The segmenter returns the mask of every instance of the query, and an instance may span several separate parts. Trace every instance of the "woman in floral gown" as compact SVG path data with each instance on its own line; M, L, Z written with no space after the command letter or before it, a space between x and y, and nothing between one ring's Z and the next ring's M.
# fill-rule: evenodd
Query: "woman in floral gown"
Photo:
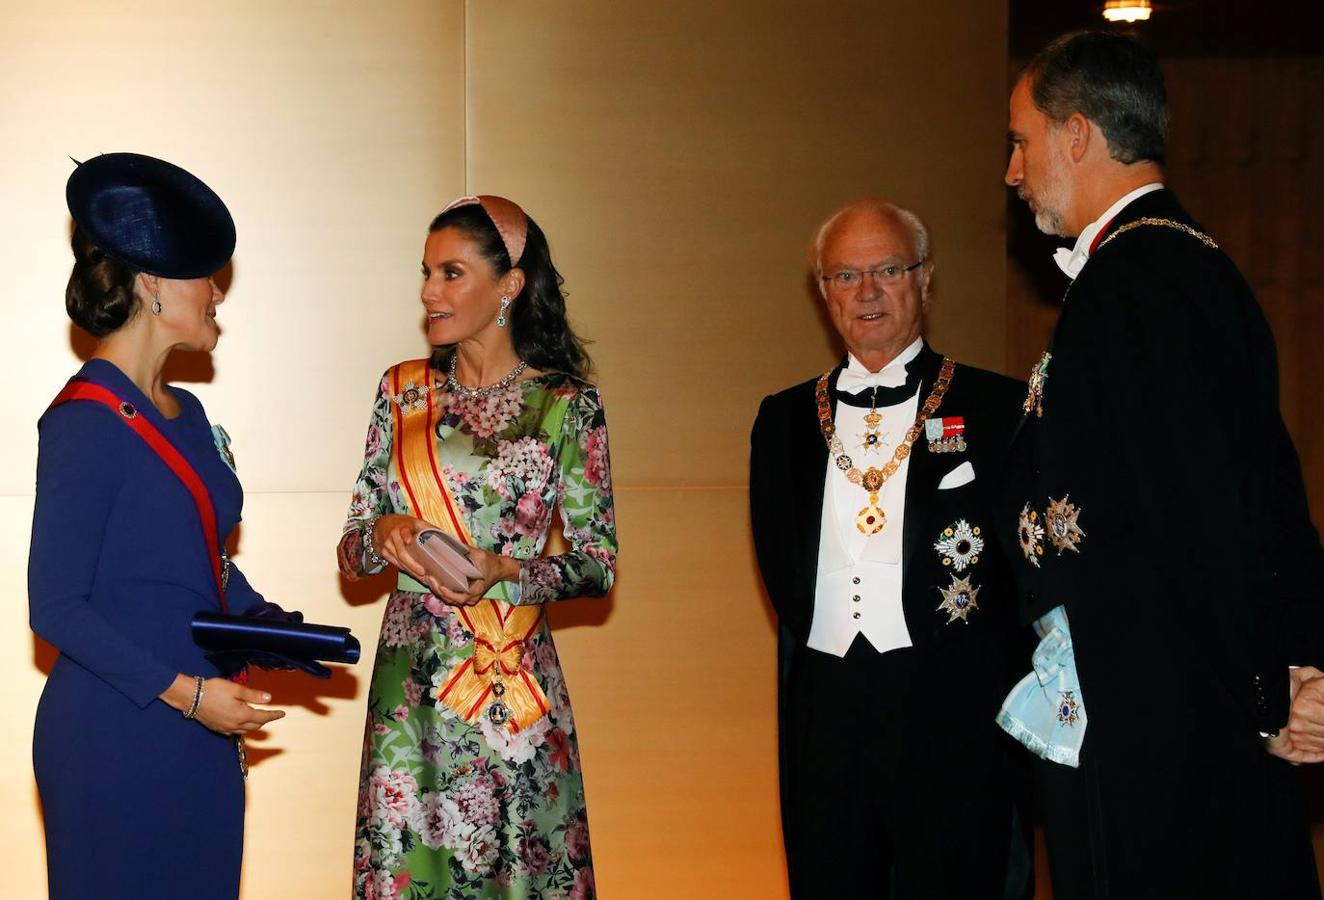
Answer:
M399 581L387 604L370 692L356 828L355 898L592 898L595 894L578 742L564 678L542 606L551 601L604 594L612 585L617 551L605 422L598 390L582 379L589 361L566 319L561 285L541 229L511 201L489 196L458 199L433 221L424 249L422 302L427 314L431 358L392 366L379 384L359 477L338 554L341 570L352 579L395 565ZM470 559L482 575L460 593L425 575L413 550L417 533L433 526L470 545ZM557 504L570 552L540 557Z

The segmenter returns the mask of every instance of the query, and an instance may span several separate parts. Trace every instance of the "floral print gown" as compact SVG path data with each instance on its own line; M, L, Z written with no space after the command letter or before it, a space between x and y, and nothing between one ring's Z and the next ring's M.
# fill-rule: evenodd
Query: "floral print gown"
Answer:
M471 725L436 697L448 672L474 655L474 639L455 610L402 576L385 612L370 690L356 829L353 897L369 900L440 898L592 898L595 893L578 743L566 685L546 618L523 645L522 665L546 695L549 713L519 732L480 717ZM520 606L604 593L612 586L617 546L604 412L596 388L573 376L553 372L517 383L497 394L473 400L432 388L432 402L444 404L435 442L443 473L476 545L523 561L520 584L498 584L487 594ZM363 575L379 571L364 557L362 529L371 517L390 513L411 514L392 452L394 405L414 399L418 394L392 396L390 371L377 392L364 458L339 551L342 566ZM557 504L570 552L554 557L540 557Z

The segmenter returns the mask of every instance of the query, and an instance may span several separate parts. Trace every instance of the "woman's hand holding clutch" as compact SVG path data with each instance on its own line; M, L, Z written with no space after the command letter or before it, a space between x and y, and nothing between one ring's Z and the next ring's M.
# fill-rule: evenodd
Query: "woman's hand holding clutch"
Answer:
M515 559L490 553L474 546L464 548L468 560L478 572L478 577L469 579L468 587L461 591L446 585L428 572L420 556L418 536L422 531L435 530L435 526L423 520L408 516L391 514L378 517L374 527L373 540L374 548L379 555L430 589L434 596L452 606L470 606L476 604L491 587L500 581L519 581L519 563Z
M502 581L518 581L520 576L519 562L513 558L495 554L473 547L468 547L468 559L479 572L481 577L470 580L467 589L463 591L455 590L430 578L426 582L438 598L451 606L471 606L479 602L487 591L495 584Z
M251 703L267 704L272 700L270 694L237 683L224 678L215 677L205 679L193 718L214 732L229 735L241 735L261 728L269 723L285 716L284 710L254 708ZM188 710L192 704L195 691L195 678L181 673L167 691L160 695L163 701L181 712Z
M416 537L419 532L435 527L423 520L406 515L388 514L376 518L372 533L372 548L383 559L425 584L429 582L420 578L423 568L416 555Z

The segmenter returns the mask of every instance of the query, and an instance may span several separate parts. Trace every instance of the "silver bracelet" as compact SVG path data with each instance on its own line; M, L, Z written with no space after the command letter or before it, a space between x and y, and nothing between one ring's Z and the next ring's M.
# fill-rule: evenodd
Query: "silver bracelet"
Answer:
M386 560L376 552L374 544L374 534L375 526L380 516L373 516L367 522L363 531L363 541L365 554L372 567L381 567L386 565Z
M201 676L194 675L194 680L195 684L194 689L194 694L191 706L183 715L184 719L191 720L195 718L203 696L205 679Z

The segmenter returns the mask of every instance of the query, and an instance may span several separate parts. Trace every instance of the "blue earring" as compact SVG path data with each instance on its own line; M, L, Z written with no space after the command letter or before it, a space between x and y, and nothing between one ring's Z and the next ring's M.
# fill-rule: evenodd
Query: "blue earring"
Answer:
M500 302L500 310L496 321L497 327L505 327L507 323L506 312L511 302L508 296L502 296Z

